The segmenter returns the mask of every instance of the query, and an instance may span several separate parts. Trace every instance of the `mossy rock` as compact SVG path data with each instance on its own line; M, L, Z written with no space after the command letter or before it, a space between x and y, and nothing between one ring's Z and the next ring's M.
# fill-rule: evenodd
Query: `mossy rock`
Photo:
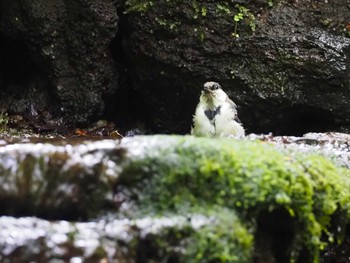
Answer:
M269 258L278 262L285 260L297 263L303 257L303 262L318 262L320 253L327 244L337 241L341 243L341 234L333 230L339 227L344 230L349 218L350 188L350 173L347 169L338 167L324 157L313 154L301 154L290 151L284 151L266 143L223 139L194 138L187 136L153 136L124 139L120 146L127 148L127 159L122 165L123 169L119 179L119 189L127 189L128 196L135 201L140 212L163 215L171 213L184 214L200 212L210 217L215 216L221 223L211 226L210 231L199 231L202 239L194 244L186 253L192 256L190 261L184 259L184 262L249 262L254 258L260 257L258 236L273 229L264 229L264 216L269 215L284 215L281 217L267 216L270 226L281 225L288 228L289 236L283 252L271 248ZM240 231L233 231L234 220L227 220L228 210L240 220ZM334 226L335 217L343 219ZM222 213L217 211L227 211Z
M116 229L124 219L132 225L124 227L128 231L115 235L95 229L98 234L123 246L127 252L127 257L144 262L256 262L320 262L320 251L336 251L347 242L343 242L349 220L350 178L349 170L338 166L321 156L282 150L271 144L257 141L199 138L188 136L142 136L120 140L82 141L76 145L71 141L64 141L63 145L50 143L40 144L23 143L11 144L1 147L0 156L2 160L0 167L2 185L0 209L2 214L42 216L46 218L70 219L96 217L109 211L118 212L112 217L118 219L111 229ZM101 253L97 250L97 257L105 257ZM116 193L112 202L112 190ZM39 238L32 243L41 242ZM108 254L109 259L115 257Z
M33 142L9 143L0 147L0 215L25 216L36 216L49 219L83 220L92 217L111 205L111 200L116 173L109 165L115 166L115 162L106 160L116 159L123 154L114 149L118 143L113 140L95 141L81 140L77 143L73 140L63 140L59 142L52 140L43 140L43 143Z

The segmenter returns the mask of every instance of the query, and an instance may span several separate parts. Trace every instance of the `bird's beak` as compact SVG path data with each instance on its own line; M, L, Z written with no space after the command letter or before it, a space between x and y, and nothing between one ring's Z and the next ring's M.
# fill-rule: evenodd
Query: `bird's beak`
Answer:
M208 87L204 87L204 89L203 90L205 94L211 94L212 93L212 89L211 91Z

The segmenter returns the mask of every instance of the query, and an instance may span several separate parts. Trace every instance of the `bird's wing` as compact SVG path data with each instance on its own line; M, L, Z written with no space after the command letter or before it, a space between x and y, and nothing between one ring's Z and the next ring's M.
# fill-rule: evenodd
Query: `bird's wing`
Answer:
M242 123L238 117L236 113L234 120L235 121L240 124L242 124Z
M215 132L216 130L215 136L220 137L237 136L239 137L244 136L244 129L242 125L237 121L238 119L235 113L231 109L229 104L226 104L226 107L222 110L220 114L215 117Z
M227 103L229 104L231 109L234 113L234 117L233 120L240 124L242 124L242 123L238 117L237 112L237 107L235 103L232 100L228 99L227 98Z
M237 113L237 108L236 110L237 106L236 105L231 99L227 98L226 102L230 105L230 108L235 112L233 113Z

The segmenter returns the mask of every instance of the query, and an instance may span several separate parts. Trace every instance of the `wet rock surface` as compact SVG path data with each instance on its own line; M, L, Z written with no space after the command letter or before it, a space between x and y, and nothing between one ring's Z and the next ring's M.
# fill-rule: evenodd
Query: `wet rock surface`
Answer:
M170 257L171 253L179 253L179 251L152 251L143 251L150 248L155 236L162 236L163 239L172 238L174 243L178 243L180 249L180 239L167 233L171 231L178 231L186 228L197 229L207 224L215 222L215 219L206 218L199 215L193 215L191 220L185 217L178 216L163 218L156 218L146 217L138 219L118 219L105 217L89 222L76 223L65 221L60 221L52 222L41 219L29 217L18 218L8 217L0 217L0 225L1 229L0 238L0 258L1 262L46 262L50 261L61 262L138 262L145 262L153 259L152 253L156 259L155 254L167 253L164 257ZM188 235L192 231L188 231Z
M27 140L19 139L1 142L0 149L1 162L0 167L1 179L0 255L1 261L8 262L28 260L43 262L50 260L65 262L77 260L87 262L123 260L127 262L142 262L168 260L172 262L193 262L195 256L207 258L209 262L215 262L217 255L230 258L235 262L250 262L252 255L254 262L286 262L292 257L299 262L313 262L311 252L319 246L312 243L319 238L328 244L321 254L322 263L345 257L348 238L338 239L337 234L342 235L349 221L346 204L347 197L348 170L333 166L331 162L315 155L321 153L343 167L348 167L348 135L337 133L311 133L301 137L273 137L269 135L251 135L244 141L195 138L188 136L144 136L114 140L96 140L84 138L71 138L64 140L41 139ZM319 224L329 232L319 233ZM298 255L301 248L311 253ZM337 242L329 243L329 237L336 238ZM41 216L41 220L31 216ZM294 256L288 253L295 250ZM229 254L223 253L229 248ZM255 239L256 248L252 246Z
M296 150L299 152L311 153L315 153L322 154L334 160L339 164L348 168L350 168L350 135L343 133L331 133L309 133L305 134L301 137L291 136L272 136L271 134L267 135L260 135L252 134L248 136L249 139L256 140L260 140L272 143L279 147L287 149Z
M116 81L117 75L113 68L113 63L108 48L117 31L117 23L118 19L114 0L109 0L96 2L87 0L67 1L53 1L55 2L25 0L16 2L4 0L0 2L0 48L1 60L0 64L1 92L0 101L2 111L11 112L34 116L38 115L42 116L49 115L50 119L64 117L65 123L85 123L90 122L102 114L104 107L103 97L118 87Z
M8 143L2 140L0 148L0 157L2 161L0 167L1 178L0 197L2 201L0 207L0 213L10 215L34 215L49 218L83 219L96 213L96 209L111 206L112 202L113 184L117 179L118 169L115 162L123 155L123 151L117 148L118 142L113 140L97 141L88 141L71 139L69 143L58 139L38 142L18 142Z

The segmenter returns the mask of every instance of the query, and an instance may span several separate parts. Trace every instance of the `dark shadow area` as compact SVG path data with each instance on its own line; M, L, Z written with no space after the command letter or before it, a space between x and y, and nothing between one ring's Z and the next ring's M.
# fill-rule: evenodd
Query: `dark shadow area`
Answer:
M142 97L125 83L123 83L119 88L115 94L105 100L106 104L105 111L104 115L107 120L112 121L116 124L116 127L121 134L126 135L134 135L147 133L150 126L149 122L150 118L149 110L142 99Z
M167 68L169 65L162 64L149 58L142 58L141 61L132 60L129 56L128 43L130 30L127 23L128 16L118 12L119 18L119 29L117 35L110 45L110 49L118 72L120 77L117 91L111 96L105 99L106 105L104 116L107 120L115 122L118 129L123 135L132 135L140 133L153 134L157 133L166 134L189 134L191 127L192 117L199 97L199 93L186 83L190 83L189 78L193 82L191 76L184 76L180 80L175 73L172 78L166 77L158 83L148 80L142 83L147 89L138 90L134 83L142 81L142 76L136 76L135 63L144 63L144 59L147 60L150 65L154 64L155 68L149 67L150 75L159 74L163 68L165 72L171 72L175 68ZM156 116L161 116L161 125ZM162 107L153 107L158 104ZM174 90L173 94L168 90Z
M350 249L349 251L350 243L350 225L345 225L345 222L348 222L346 214L341 214L338 210L332 217L330 228L330 233L334 234L335 240L332 244L328 241L329 237L325 234L323 235L323 239L328 244L325 249L321 251L320 260L321 263L348 263L350 258Z
M293 106L289 108L283 110L279 113L278 124L280 124L277 128L275 125L275 133L279 135L289 135L300 136L306 133L311 132L323 132L332 131L335 127L334 118L332 114L328 111L322 110L324 109L319 109L308 106L298 105L300 106Z
M289 252L290 246L294 237L295 228L291 217L286 210L277 210L271 213L267 212L264 212L259 216L257 224L257 232L255 236L255 248L253 262L256 263L276 263L289 262L290 257Z
M252 109L243 108L241 121L244 123L248 133L271 133L276 136L280 136L284 135L289 136L301 136L306 133L311 132L326 132L339 130L334 120L334 116L330 111L303 105L294 105L282 107L282 108L275 105L268 106L266 104L262 110L258 108Z
M45 61L36 61L42 57L37 55L38 50L35 51L29 47L29 43L23 40L16 40L7 38L0 33L0 106L1 110L5 111L10 114L39 115L45 109L54 105L52 95L50 94L48 78L49 74L49 67L46 67Z
M115 63L115 69L118 73L119 77L118 84L118 88L116 92L110 96L105 98L106 108L105 106L104 116L107 120L115 122L119 131L124 135L128 133L131 135L147 133L147 128L149 127L150 113L141 95L135 91L132 81L133 76L130 70L132 66L125 47L127 44L125 41L128 30L126 20L127 22L127 16L123 14L123 8L118 8L119 24L119 28L116 36L110 45L110 50Z
M18 86L28 83L28 80L35 78L38 74L38 72L44 72L44 69L38 68L37 63L36 64L30 56L31 52L28 48L27 44L22 41L11 40L6 38L0 33L0 74L2 82L1 90L2 89L12 83L18 84Z
M3 202L0 206L0 216L24 217L36 217L47 220L56 220L79 221L84 221L88 220L91 216L82 208L77 205L67 204L63 207L56 208L44 207L39 207L31 201L27 201L34 198L29 196L25 199L17 198L4 198ZM95 212L98 213L99 211Z

